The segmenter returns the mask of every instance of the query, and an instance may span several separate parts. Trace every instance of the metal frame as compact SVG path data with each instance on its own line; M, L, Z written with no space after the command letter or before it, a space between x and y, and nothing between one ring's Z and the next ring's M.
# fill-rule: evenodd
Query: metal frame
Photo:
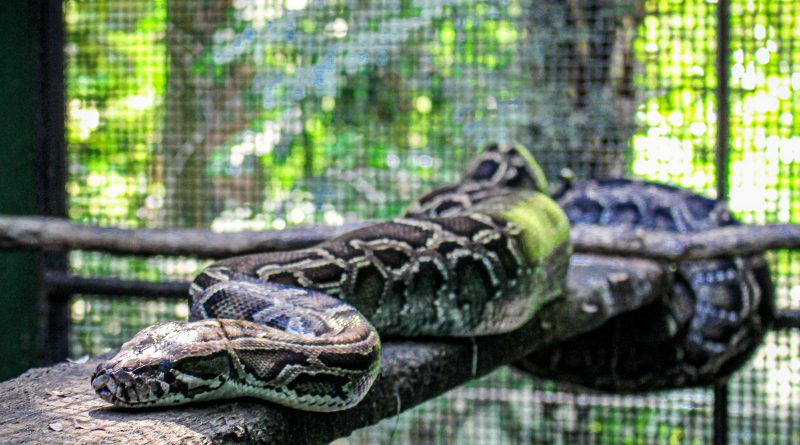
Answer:
M67 195L65 187L67 175L66 136L66 109L65 60L64 50L65 34L62 0L36 0L31 3L34 10L34 21L38 27L38 51L41 62L37 68L38 97L37 136L36 144L44 167L40 180L43 192L40 197L43 213L48 216L67 217ZM69 304L72 294L57 292L44 292L42 298L42 316L39 324L44 333L43 339L46 347L42 348L42 361L47 364L63 361L67 358L69 351L68 332L70 320L69 315ZM67 272L68 260L66 253L49 253L42 256L42 274L51 271Z
M64 66L64 32L61 0L15 0L1 3L0 10L3 20L2 76L3 86L4 124L0 130L3 146L0 158L0 188L0 211L9 214L32 214L66 217L66 193L64 189L66 177ZM66 270L67 263L65 254L38 255L33 253L8 252L1 255L0 270L5 284L2 299L6 309L3 321L8 327L2 350L6 359L0 378L7 378L29 367L62 359L66 356L66 349L57 349L55 357L45 345L59 346L56 336L62 336L68 322L68 297L60 299L42 293L40 279L42 270ZM68 345L65 338L60 345Z
M39 145L37 137L39 133L37 118L40 114L39 90L35 75L41 62L38 56L40 27L33 19L36 14L36 5L19 1L0 3L0 67L0 83L3 87L0 103L5 112L0 127L0 211L7 214L29 214L42 212L40 197L43 193L40 177L43 168L38 151ZM41 331L38 325L40 313L37 302L39 291L38 272L41 266L38 255L25 252L1 252L0 257L0 280L4 283L0 301L5 310L0 315L0 323L6 327L0 347L0 354L4 359L0 366L0 379L9 378L39 363L41 346Z
M730 138L729 100L730 88L729 78L730 74L730 8L729 0L719 0L717 6L717 42L716 63L717 85L715 96L717 107L717 137L715 150L717 199L724 200L728 199L729 148ZM728 443L729 421L729 389L727 381L714 385L714 404L713 417L714 445L724 445Z

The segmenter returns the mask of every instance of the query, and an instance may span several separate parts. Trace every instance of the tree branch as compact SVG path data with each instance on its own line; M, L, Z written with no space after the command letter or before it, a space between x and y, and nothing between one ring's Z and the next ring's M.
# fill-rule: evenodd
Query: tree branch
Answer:
M541 310L537 317L520 329L509 334L477 338L473 342L467 339L386 342L383 349L381 375L363 402L351 410L329 414L307 413L253 400L239 400L157 410L123 410L111 408L95 396L89 385L89 376L102 358L97 358L82 364L63 363L49 368L32 369L16 379L0 384L0 397L4 408L0 414L4 441L12 443L114 443L124 437L127 444L152 443L181 443L256 442L282 444L325 443L396 414L505 364L515 361L535 349L596 327L612 316L656 298L670 281L662 266L650 260L598 257L589 262L577 254L572 260L568 278L568 298L550 304Z
M82 250L91 250L117 254L140 255L184 255L205 258L221 258L249 253L290 250L311 246L351 230L369 224L368 222L352 223L340 226L306 226L289 228L281 231L248 231L233 233L217 233L202 229L124 229L76 224L64 219L43 217L0 217L0 251L13 249L55 251Z
M663 231L630 230L618 227L606 227L586 225L574 226L571 230L571 237L575 251L640 257L676 261L704 259L728 255L747 255L756 254L773 249L795 249L800 247L800 225L784 223L755 226L750 225L730 226L698 232L681 234Z
M301 226L278 231L249 231L233 233L217 233L202 229L125 229L98 227L73 223L63 219L40 217L0 217L0 250L16 249L54 251L81 250L94 250L117 254L146 255L183 255L207 258L220 258L251 253L290 250L312 246L351 230L368 225L370 222L349 223L341 226ZM759 253L771 249L800 247L800 225L788 224L773 224L760 226L732 226L687 234L658 231L632 230L616 227L581 225L572 228L571 238L576 252L599 253L677 261L715 257L725 255L745 255Z

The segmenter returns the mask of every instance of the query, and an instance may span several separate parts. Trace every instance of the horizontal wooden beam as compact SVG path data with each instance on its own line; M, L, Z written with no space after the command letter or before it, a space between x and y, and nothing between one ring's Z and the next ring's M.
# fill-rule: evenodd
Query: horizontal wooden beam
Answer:
M278 231L247 231L231 233L218 233L202 229L126 229L94 226L74 223L65 219L42 217L19 217L1 216L0 221L0 250L32 250L55 251L86 250L128 255L180 255L204 258L221 258L250 253L291 250L311 246L341 234L369 224L369 222L350 223L339 226L307 226L293 227Z
M575 251L593 253L643 257L674 261L680 261L705 259L731 255L752 255L775 249L797 249L800 245L800 225L785 223L781 224L728 226L714 229L689 233L677 233L662 231L633 230L622 227L607 227L587 225L574 226L571 230L571 237Z
M341 226L300 226L278 231L250 231L230 233L218 233L201 229L123 229L91 226L73 223L63 219L40 217L6 217L0 217L0 250L36 250L53 251L90 250L129 255L182 255L206 258L220 258L251 253L292 250L311 246L347 232L371 224L368 222L349 223ZM749 255L772 249L800 247L800 225L788 224L772 224L760 226L732 226L685 234L661 231L634 230L618 227L579 225L571 228L571 238L576 252L595 253L653 258L673 261L708 258L729 255Z

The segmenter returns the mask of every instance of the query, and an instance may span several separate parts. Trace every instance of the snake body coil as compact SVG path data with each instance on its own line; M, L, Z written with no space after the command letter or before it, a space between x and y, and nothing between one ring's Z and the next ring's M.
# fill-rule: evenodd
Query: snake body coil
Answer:
M536 375L603 391L636 392L712 384L731 374L750 358L758 346L771 319L774 291L765 259L761 254L742 257L730 256L673 264L672 284L654 301L613 317L602 326L589 332L536 351L516 364L520 368ZM600 179L577 182L554 196L573 224L616 226L630 230L657 230L685 233L738 224L723 203L672 186L638 180Z
M568 222L560 208L544 194L547 185L540 168L524 148L514 145L492 145L481 154L459 183L435 190L411 205L404 217L356 230L314 247L295 251L251 255L222 260L205 269L191 284L191 322L164 322L145 329L124 345L116 356L98 367L91 384L101 398L115 405L129 407L181 404L194 401L250 396L305 410L331 411L349 408L361 401L380 370L380 335L398 337L487 335L511 331L528 321L543 304L562 296L570 249Z

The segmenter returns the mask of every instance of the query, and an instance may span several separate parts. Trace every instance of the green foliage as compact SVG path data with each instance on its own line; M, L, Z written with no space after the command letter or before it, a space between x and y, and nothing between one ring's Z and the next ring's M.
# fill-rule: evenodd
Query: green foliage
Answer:
M67 25L67 133L70 176L67 185L70 198L69 213L72 219L133 227L143 225L140 209L148 195L158 192L158 183L152 183L149 173L153 162L153 148L159 141L163 122L167 67L164 42L166 27L166 1L128 2L123 15L113 2L67 0L64 4L65 21Z
M384 182L368 199L377 205L364 206L359 196L364 190L344 190L345 195L328 197L339 215L331 219L391 216L426 184L452 179L461 167L446 157L452 151L435 148L463 144L464 123L484 120L483 102L518 98L522 82L510 82L491 92L472 78L476 103L482 106L459 109L458 91L447 91L447 85L471 70L500 73L507 69L520 48L519 2L511 2L500 8L480 3L448 6L432 18L427 6L404 5L395 17L390 10L382 11L385 17L372 17L365 29L358 29L343 19L303 11L312 7L304 0L264 9L250 1L235 4L219 22L209 42L194 59L191 71L198 82L208 79L212 88L230 88L227 76L237 68L257 73L251 84L245 84L236 92L248 113L243 132L234 133L209 151L202 170L209 181L232 183L247 178L264 184L262 203L241 202L229 197L211 218L229 230L247 227L282 226L287 219L282 209L294 205L274 201L318 194L315 185L328 174L356 169L368 179L387 169L412 181L397 185ZM116 0L70 1L65 3L68 32L69 138L72 173L68 186L71 198L70 214L74 219L137 226L157 224L167 210L163 205L171 196L168 161L157 156L169 98L165 94L168 78L166 1L143 1L122 9ZM398 34L399 55L390 56L380 47L360 51L330 50L314 44L322 34L330 46L360 38L376 38ZM249 221L233 224L222 213L246 207ZM418 82L422 61L428 61L435 69ZM315 203L304 220L319 219L319 204ZM426 29L433 30L439 39L427 40ZM346 8L338 17L348 17Z
M450 5L426 25L435 38L415 37L427 9L406 3L397 16L371 17L365 29L350 29L347 21L315 13L303 14L309 3L297 0L264 12L247 1L230 10L193 66L198 79L209 78L219 84L233 68L245 66L258 73L251 85L244 85L238 93L250 113L244 131L233 134L209 152L203 172L213 182L247 177L263 184L263 203L245 203L230 199L214 214L244 206L250 208L250 218L284 218L265 209L267 203L298 192L317 194L314 184L331 172L360 169L366 179L389 169L396 178L413 178L408 184L381 183L384 206L363 206L358 194L328 198L342 217L388 216L427 184L454 178L460 165L438 147L461 147L469 152L475 147L464 145L468 124L486 119L484 107L465 107L457 92L448 90L454 79L463 78L474 89L473 103L515 100L523 87L523 79L513 78L490 91L467 72L502 73L510 67L527 32L516 21L521 9L515 0L501 8L468 1L458 12ZM64 5L68 34L68 132L70 164L70 214L73 219L130 226L154 225L166 210L165 160L153 155L162 143L169 72L166 43L166 0L126 2L124 9L114 0L68 1ZM634 80L643 98L636 113L642 129L633 136L632 173L713 193L715 181L713 150L716 142L715 4L702 0L683 2L648 0L644 10L656 12L643 19L633 48L641 67ZM783 168L800 159L800 140L793 135L795 92L800 86L800 77L789 64L797 17L778 13L773 2L732 2L733 46L732 50L731 207L751 221L773 220L794 221L800 213L800 202L781 197L798 182ZM307 45L323 34L330 45L365 36L371 39L388 33L387 22L405 41L402 52L390 59L374 50L356 54ZM416 76L424 59L431 68L421 83ZM316 209L307 218L319 218Z
M786 169L800 160L800 141L794 134L795 110L798 104L795 93L800 87L800 74L792 64L792 52L797 34L798 10L787 11L779 2L755 1L732 1L731 6L731 48L730 143L731 149L729 173L731 208L749 222L781 221L800 222L800 203L785 194L799 186ZM648 16L642 22L634 49L643 69L635 80L646 95L636 114L643 128L633 138L633 173L651 179L671 182L709 194L714 194L716 177L714 151L716 140L717 105L713 94L717 84L715 65L716 49L716 4L702 0L680 2L652 0L646 2L646 10L659 12Z

